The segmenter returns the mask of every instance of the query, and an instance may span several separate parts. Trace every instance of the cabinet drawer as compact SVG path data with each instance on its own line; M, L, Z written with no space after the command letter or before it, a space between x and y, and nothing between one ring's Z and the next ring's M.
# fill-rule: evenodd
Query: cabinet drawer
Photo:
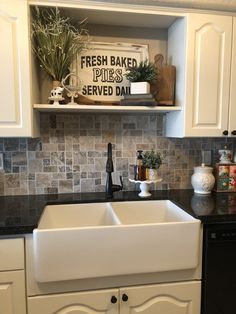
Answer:
M23 237L18 239L0 239L0 271L13 270L24 269L24 241Z

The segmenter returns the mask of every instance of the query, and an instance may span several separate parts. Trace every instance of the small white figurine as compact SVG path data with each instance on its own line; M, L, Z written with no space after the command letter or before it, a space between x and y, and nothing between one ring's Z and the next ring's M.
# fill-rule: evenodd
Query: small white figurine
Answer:
M53 102L54 100L53 105L59 105L59 101L61 101L65 99L62 97L62 93L64 89L64 88L59 86L57 87L56 87L51 90L49 100L53 100Z
M62 93L64 89L65 88L58 86L60 87L53 88L51 91L51 92L50 96L53 97L62 97Z

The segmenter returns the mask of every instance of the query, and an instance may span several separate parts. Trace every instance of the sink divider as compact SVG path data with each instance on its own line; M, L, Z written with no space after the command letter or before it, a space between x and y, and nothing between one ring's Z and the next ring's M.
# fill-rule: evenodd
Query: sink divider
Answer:
M109 203L107 203L107 207L109 208L110 213L111 213L115 223L115 225L122 225L122 224L120 220L117 215L113 209L112 205L109 201Z

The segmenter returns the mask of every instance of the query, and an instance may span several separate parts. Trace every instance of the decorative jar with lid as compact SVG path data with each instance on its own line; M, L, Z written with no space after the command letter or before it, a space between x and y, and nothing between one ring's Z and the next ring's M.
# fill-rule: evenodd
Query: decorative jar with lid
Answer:
M194 167L194 173L191 178L191 182L194 189L194 192L200 194L210 194L212 189L213 189L215 181L215 179L212 173L213 169L212 167L205 166L205 164L200 165L202 166Z

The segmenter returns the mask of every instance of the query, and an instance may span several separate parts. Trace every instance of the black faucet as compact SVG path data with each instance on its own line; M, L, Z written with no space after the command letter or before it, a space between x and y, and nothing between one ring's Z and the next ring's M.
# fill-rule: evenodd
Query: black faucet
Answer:
M110 143L108 143L107 155L106 170L107 174L106 187L106 194L107 198L112 198L113 196L113 192L122 190L123 189L123 185L122 176L120 176L120 181L121 185L113 184L112 179L112 172L114 172L114 168L112 158L112 144Z

